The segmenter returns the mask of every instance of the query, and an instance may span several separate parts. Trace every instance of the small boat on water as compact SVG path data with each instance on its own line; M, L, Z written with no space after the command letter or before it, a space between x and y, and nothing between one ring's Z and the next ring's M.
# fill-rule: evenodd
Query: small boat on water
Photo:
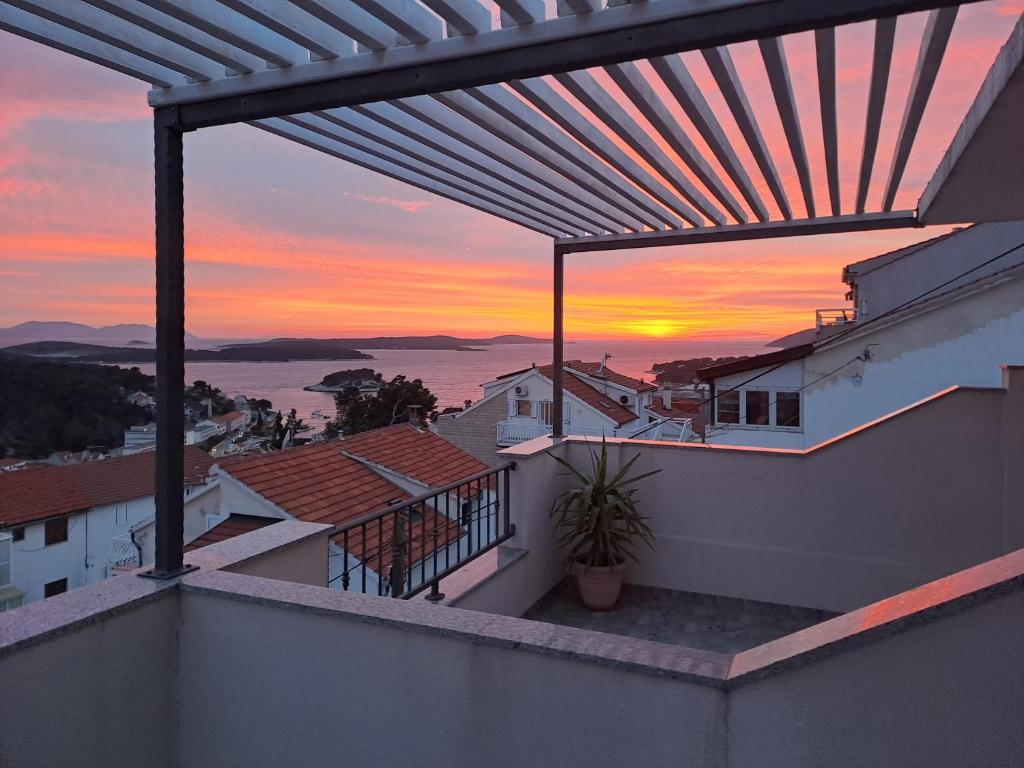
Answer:
M313 418L327 418L327 417L320 408L316 410L312 411L311 416Z

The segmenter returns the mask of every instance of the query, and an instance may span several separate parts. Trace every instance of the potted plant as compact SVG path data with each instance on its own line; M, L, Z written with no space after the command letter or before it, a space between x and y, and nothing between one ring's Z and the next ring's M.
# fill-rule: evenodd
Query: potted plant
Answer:
M637 560L632 548L640 541L653 549L653 533L647 523L648 518L637 509L634 484L655 474L660 470L629 476L630 470L639 456L633 458L613 476L609 478L607 444L602 438L600 455L591 450L592 473L579 469L561 457L551 456L579 483L556 498L551 511L558 533L557 544L566 549L565 564L576 578L582 601L590 610L610 610L615 606L621 591L627 559Z

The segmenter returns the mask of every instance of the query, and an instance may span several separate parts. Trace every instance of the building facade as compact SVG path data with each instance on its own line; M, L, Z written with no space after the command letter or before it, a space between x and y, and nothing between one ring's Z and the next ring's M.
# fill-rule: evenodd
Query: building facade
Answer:
M775 352L701 371L713 388L711 422L705 437L708 443L789 448L808 448L953 386L999 386L1001 364L1024 364L1024 248L988 262L1024 240L1024 223L978 225L906 249L847 266L844 272L855 307L853 316L840 324L819 326L812 341Z

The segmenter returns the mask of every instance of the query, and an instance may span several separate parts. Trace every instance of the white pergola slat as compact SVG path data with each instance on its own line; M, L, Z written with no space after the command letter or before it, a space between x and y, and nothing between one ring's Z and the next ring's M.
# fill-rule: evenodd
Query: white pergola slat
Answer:
M728 51L724 48L709 48L702 51L702 55L718 86L744 139L776 202L784 219L788 220L793 219L789 201L755 115Z
M856 202L856 213L863 213L866 208L866 202L877 148L878 138L884 107L893 52L896 28L895 17L876 20L871 77L868 98L868 103Z
M838 135L837 117L835 29L824 29L815 31L815 41L820 110L827 180L832 216L841 215L841 202L839 182Z
M717 224L725 224L725 216L681 171L677 164L673 162L635 120L586 72L575 72L556 75L555 79L592 112L624 142L657 172L671 184L673 188L697 210ZM688 140L679 150L684 161L705 185L714 190L726 203L738 218L743 215L731 194L721 186L720 182L705 160L694 151Z
M933 10L929 16L923 36L919 54L890 168L890 172L882 202L882 209L886 211L892 210L897 190L906 167L921 121L935 82L957 15L958 7Z
M765 221L770 217L760 196L726 136L719 121L680 57L670 56L651 59L650 64L686 114L737 187L758 220ZM650 86L637 71L635 65L628 63L616 67L638 92ZM675 133L679 130L668 115L659 115L656 127L668 141L667 133ZM623 83L616 80L620 87L625 89ZM626 92L633 99L631 91Z
M401 165L363 150L336 142L332 145L313 132L292 124L282 118L273 118L253 123L259 128L354 164L424 190L456 201L545 235L554 236L557 231L515 214L437 178L436 172L423 165L423 172L418 172L407 165Z
M836 76L836 24L872 19L876 29L854 214L871 215L866 203L881 129L898 15L925 7L930 12L877 213L891 211L949 43L959 3L940 0L841 0L826 4L797 0L555 0L279 0L0 0L0 27L151 83L150 101L158 110L175 103L181 125L209 125L208 110L222 104L228 113L275 116L264 128L335 156L358 157L362 167L381 167L458 201L465 200L557 238L672 238L677 232L718 227L740 234L749 223L818 221L814 196L828 190L830 221L842 217L837 117L843 90ZM810 167L802 118L781 33L813 29L824 163L820 170ZM757 40L785 140L771 146L761 129L762 121L732 60L728 42ZM716 103L699 87L680 53L700 49L721 98ZM803 216L795 215L775 161L781 151L792 160L803 202ZM301 109L288 112L272 106L293 89ZM423 83L462 82L452 89L417 86ZM735 123L741 142L724 123Z
M785 51L781 39L776 38L758 40L764 63L791 155L797 174L805 204L807 218L812 219L816 216L813 188L800 119L792 87Z
M701 226L704 220L694 209L680 200L661 182L656 179L559 94L541 77L526 81L513 81L510 86L569 135L682 219L695 226Z
M427 146L427 141L410 142L407 133L386 127L383 121L373 119L349 109L313 113L316 118L339 127L372 143L378 143L393 151L446 170L469 185L473 185L532 211L535 216L551 220L552 226L574 229L596 235L605 228L565 211L570 207L557 199L538 204L531 195L524 195L524 186L510 184L497 169L487 166L487 157L471 163L465 160L446 146L433 141L434 147ZM321 127L316 130L329 130Z

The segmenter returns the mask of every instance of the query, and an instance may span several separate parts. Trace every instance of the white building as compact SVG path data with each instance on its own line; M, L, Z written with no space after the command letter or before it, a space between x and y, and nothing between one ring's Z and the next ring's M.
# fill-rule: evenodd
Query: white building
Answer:
M155 423L138 426L132 426L124 432L123 454L129 454L150 449L155 448L156 442L157 427Z
M16 599L31 602L107 578L126 565L134 567L152 562L155 479L155 453L150 452L112 459L59 466L35 467L0 473L0 536L10 537L10 588L6 602ZM187 535L206 527L202 519L202 499L209 490L207 472L213 460L206 454L194 448L186 448L186 521ZM0 561L0 577L7 570ZM0 556L5 554L0 543Z
M806 343L702 371L702 376L713 385L715 409L706 437L708 443L794 448L813 446L955 385L993 387L1000 384L1000 364L1024 364L1024 247L986 263L1024 241L1024 222L979 225L845 267L844 274L855 306L845 316L831 311L832 322L820 323Z
M487 465L432 433L405 423L330 442L306 445L264 455L227 460L215 466L214 473L219 479L221 523L200 539L211 542L250 529L259 523L248 518L292 519L343 526L362 517L487 470ZM478 484L470 497L453 492L439 501L416 510L411 528L410 586L415 586L421 570L412 566L434 557L443 562L446 546L454 562L456 547L466 553L466 540L488 541L496 534L497 516L480 521L474 513L494 503L492 490ZM385 519L379 530L372 525L364 538L357 532L333 536L330 551L330 584L342 589L344 574L363 591L376 592L391 563L392 519ZM428 540L436 536L435 543L422 544L424 531Z
M670 386L663 388L616 372L603 363L573 360L564 363L564 430L566 434L593 436L626 437L637 435L649 439L685 440L701 427L695 401L674 400ZM461 412L441 416L435 426L439 434L485 461L495 463L495 450L551 433L554 368L546 364L510 373L482 385L485 396Z

